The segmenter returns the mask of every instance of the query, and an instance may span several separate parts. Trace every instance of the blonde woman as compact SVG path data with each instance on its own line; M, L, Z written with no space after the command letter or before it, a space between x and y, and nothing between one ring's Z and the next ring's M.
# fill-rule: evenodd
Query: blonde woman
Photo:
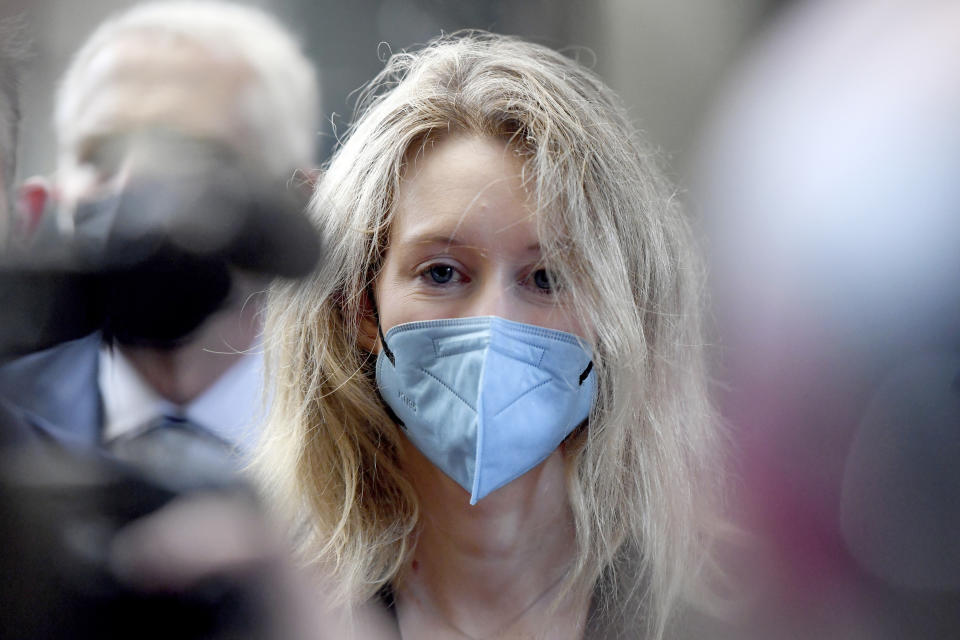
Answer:
M679 608L694 593L710 537L708 511L715 507L716 425L707 395L700 321L701 272L683 211L613 95L593 73L553 50L507 37L471 32L440 38L417 52L394 54L361 101L358 118L330 163L311 203L311 213L327 239L326 264L312 281L280 285L271 293L266 332L273 400L258 468L271 501L296 520L303 557L332 575L340 599L352 604L380 596L392 609L403 638L662 638Z

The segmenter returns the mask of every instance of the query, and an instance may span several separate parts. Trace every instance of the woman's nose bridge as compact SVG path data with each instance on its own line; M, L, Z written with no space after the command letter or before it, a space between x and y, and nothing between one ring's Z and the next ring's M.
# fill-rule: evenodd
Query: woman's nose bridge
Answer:
M514 289L515 285L510 278L501 273L491 275L484 279L479 288L475 293L474 307L471 311L471 315L478 316L496 316L513 320L522 320L515 317L519 311Z

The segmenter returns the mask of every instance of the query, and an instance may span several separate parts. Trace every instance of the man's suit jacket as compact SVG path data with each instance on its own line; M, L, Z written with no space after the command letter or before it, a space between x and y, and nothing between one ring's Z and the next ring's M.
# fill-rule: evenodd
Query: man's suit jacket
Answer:
M98 384L99 352L102 342L100 333L94 333L86 337L60 344L49 349L28 355L0 366L0 399L21 416L23 422L39 436L73 448L94 448L100 445L103 417L103 409Z

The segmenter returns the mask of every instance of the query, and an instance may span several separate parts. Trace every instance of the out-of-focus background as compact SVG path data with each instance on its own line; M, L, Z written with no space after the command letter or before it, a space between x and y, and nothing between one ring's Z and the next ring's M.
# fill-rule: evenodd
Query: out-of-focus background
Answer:
M706 238L710 255L713 338L719 405L729 425L735 487L730 508L752 537L731 563L745 575L742 598L755 606L738 638L880 639L960 637L960 302L960 4L952 0L489 0L278 0L251 2L274 13L298 35L320 72L322 115L316 143L318 161L324 161L350 120L356 90L379 70L388 53L424 42L441 32L470 27L515 34L567 51L598 72L623 98L640 128L659 150ZM50 122L56 81L74 50L108 14L134 3L120 0L0 0L3 15L22 13L35 49L23 85L24 120L19 177L52 171L55 151Z
M568 47L619 91L648 135L681 166L710 97L747 38L783 0L684 0L455 0L260 0L247 3L270 10L295 32L320 71L324 125L317 136L318 159L325 159L334 145L335 131L343 131L353 111L352 93L377 72L388 53L425 42L436 35L466 27L520 35L559 49ZM23 87L24 130L19 172L22 177L50 171L54 165L54 140L50 129L52 93L71 55L98 24L112 13L137 3L131 0L1 0L2 14L24 13L36 51Z

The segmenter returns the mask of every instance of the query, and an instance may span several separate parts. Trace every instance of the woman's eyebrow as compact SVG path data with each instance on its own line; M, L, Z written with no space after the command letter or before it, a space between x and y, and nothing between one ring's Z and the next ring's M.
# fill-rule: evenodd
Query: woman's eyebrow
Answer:
M478 250L486 255L486 250L482 250L472 242L454 233L431 231L420 233L414 231L407 236L398 238L396 243L397 247L419 248L425 246L443 245L446 249L453 247ZM531 254L542 254L542 245L538 242L534 242L524 247L523 252Z
M457 246L471 246L468 242L459 236L452 234L440 232L426 232L421 234L413 233L406 237L402 237L398 239L398 244L409 246L434 245Z
M417 244L439 244L462 245L466 244L466 242L457 236L452 234L434 233L436 234L424 234L416 237L411 241Z

